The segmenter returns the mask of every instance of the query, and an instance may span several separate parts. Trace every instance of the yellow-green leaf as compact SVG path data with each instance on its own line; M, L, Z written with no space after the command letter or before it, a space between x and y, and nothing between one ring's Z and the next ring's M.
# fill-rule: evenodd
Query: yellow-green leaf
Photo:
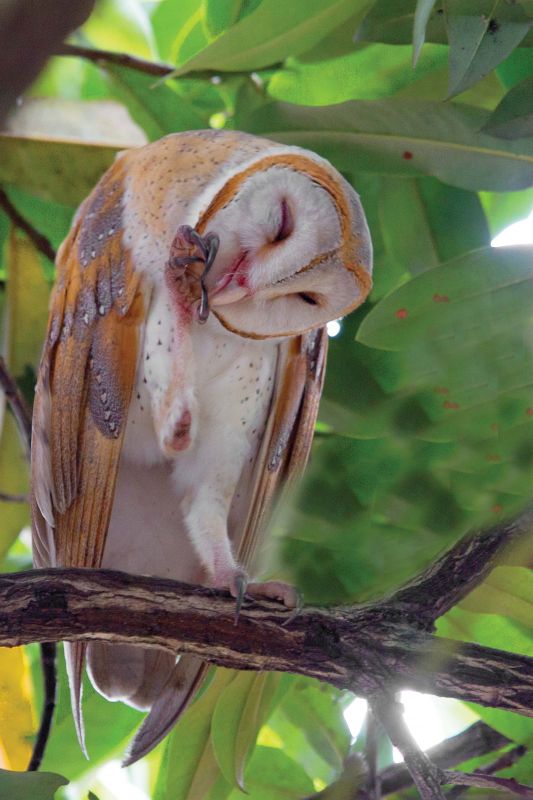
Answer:
M44 275L39 257L34 247L24 235L12 230L7 243L6 254L7 276L7 290L2 319L2 351L8 367L15 378L21 379L28 389L33 387L47 321L49 287ZM3 408L4 426L1 425L2 409L0 409L0 491L12 494L24 494L28 492L28 468L25 450L11 414L5 414L5 404ZM0 503L0 558L4 555L24 525L29 523L29 512L26 503Z
M30 760L32 749L32 737L36 728L36 724L30 668L24 648L0 648L0 721L0 767L15 770L25 770Z
M501 566L495 568L481 585L472 592L461 602L461 607L470 611L501 615L515 620L526 626L530 626L533 619L533 570L517 566Z
M211 735L215 756L225 779L231 784L237 784L244 792L244 773L247 761L261 727L268 716L274 694L279 684L281 676L275 673L251 673L243 672L238 674L225 690L217 704L213 716Z

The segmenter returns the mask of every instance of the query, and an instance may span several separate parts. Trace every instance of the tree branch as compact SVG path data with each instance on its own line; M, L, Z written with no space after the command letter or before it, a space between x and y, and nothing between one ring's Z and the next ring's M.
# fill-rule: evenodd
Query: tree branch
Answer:
M443 782L460 784L462 786L472 786L491 789L495 789L511 793L529 800L533 800L533 787L529 787L519 783L512 778L502 778L477 772L473 773L463 773L459 771L445 771L443 774Z
M237 628L234 624L234 600L226 593L160 578L137 576L107 570L53 569L0 576L0 645L13 646L31 642L98 639L165 648L175 652L191 652L214 664L241 669L288 671L310 676L367 697L379 692L384 684L392 692L405 687L506 709L533 716L533 658L439 638L398 622L396 611L389 617L372 605L358 608L305 609L286 626L287 613L274 603L246 604Z
M175 71L176 67L174 65L158 62L151 61L124 53L100 49L66 43L62 43L55 51L55 55L72 56L77 56L94 62L99 65L104 66L108 63L114 64L138 71L158 77L164 77L168 76Z
M37 249L47 257L50 261L54 262L56 257L56 252L47 238L35 228L29 221L24 218L12 203L4 190L0 186L0 208L2 208L13 224L25 232Z

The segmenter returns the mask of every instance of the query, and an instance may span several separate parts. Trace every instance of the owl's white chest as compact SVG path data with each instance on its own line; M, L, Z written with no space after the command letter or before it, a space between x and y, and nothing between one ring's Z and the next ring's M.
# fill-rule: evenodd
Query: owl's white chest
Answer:
M181 314L169 301L163 291L153 297L148 316L135 385L131 402L114 507L104 561L106 566L165 575L187 580L198 580L227 585L236 567L228 520L231 505L243 476L253 468L269 413L278 359L278 344L270 340L256 341L227 332L212 315L204 326L192 320L184 308ZM155 545L151 551L145 547L147 534Z

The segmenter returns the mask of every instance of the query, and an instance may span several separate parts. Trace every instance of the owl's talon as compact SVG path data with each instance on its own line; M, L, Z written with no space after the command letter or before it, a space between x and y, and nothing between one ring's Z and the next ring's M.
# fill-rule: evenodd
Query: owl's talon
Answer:
M287 609L300 611L302 603L302 598L300 592L294 587L289 584L279 581L269 581L262 583L249 583L246 590L248 596L258 599L264 599L273 600L283 604Z
M236 601L234 625L237 626L239 619L240 613L248 585L247 577L242 573L238 573L234 579L234 592L232 591L235 597Z

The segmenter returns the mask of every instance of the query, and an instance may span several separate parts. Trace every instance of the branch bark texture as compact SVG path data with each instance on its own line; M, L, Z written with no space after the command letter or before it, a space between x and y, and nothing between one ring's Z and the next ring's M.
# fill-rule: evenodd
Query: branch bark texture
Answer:
M163 579L137 576L106 570L54 569L6 575L0 578L0 646L14 646L31 642L96 639L162 647L177 652L193 653L217 665L242 669L286 671L310 676L367 697L383 691L410 688L511 710L533 717L533 659L484 647L437 638L408 624L398 622L397 613L390 614L390 602L384 609L377 605L326 610L307 608L287 624L287 613L274 604L264 602L246 606L236 627L234 600L225 593Z

